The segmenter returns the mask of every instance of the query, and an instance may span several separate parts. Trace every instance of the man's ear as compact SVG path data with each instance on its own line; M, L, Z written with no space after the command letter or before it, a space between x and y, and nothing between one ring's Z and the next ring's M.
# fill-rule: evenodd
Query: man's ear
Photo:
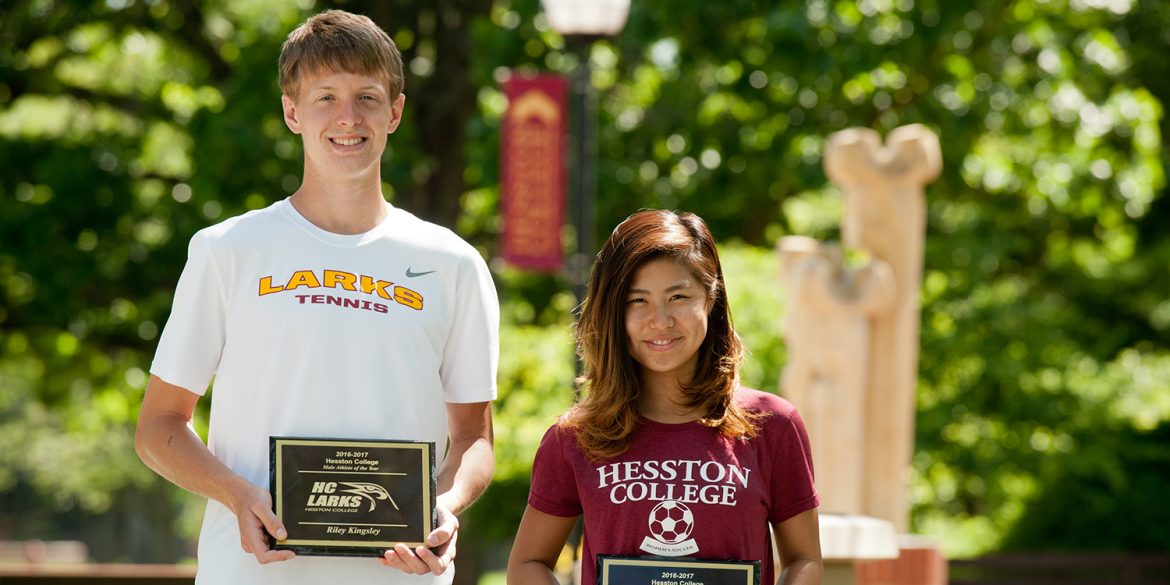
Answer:
M301 134L301 130L295 101L290 97L286 95L281 96L284 121L289 129L295 134Z
M405 97L405 93L400 93L400 94L393 104L391 110L391 115L388 127L388 133L391 134L395 132L401 122L404 107Z

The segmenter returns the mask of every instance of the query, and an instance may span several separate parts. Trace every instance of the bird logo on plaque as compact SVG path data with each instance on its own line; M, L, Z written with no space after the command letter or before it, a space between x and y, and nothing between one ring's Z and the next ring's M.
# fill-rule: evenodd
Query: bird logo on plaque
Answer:
M385 488L377 484L358 482L340 482L351 489L341 491L341 492L352 494L369 500L370 504L368 511L372 512L375 509L376 501L381 500L388 500L393 507L398 510L398 506Z
M666 556L682 556L697 553L699 549L695 540L689 538L694 529L695 523L693 514L689 507L678 501L668 500L660 503L651 510L648 521L651 536L645 537L639 549L652 554Z

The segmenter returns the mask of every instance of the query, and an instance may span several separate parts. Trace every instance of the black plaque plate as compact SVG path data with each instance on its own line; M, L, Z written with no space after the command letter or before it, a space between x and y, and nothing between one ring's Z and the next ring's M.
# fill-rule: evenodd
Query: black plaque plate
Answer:
M285 540L272 539L271 546L278 550L292 550L298 554L334 556L380 556L399 542L414 548L421 545L436 523L434 476L435 470L435 446L431 442L270 437L270 488L276 514L289 532Z
M708 560L688 558L638 557L598 555L597 576L597 585L760 585L760 561L736 561Z

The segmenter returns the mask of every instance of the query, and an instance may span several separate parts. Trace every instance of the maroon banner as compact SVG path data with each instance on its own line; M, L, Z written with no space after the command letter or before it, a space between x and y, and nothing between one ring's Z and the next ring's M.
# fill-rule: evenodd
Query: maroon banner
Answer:
M513 76L504 83L504 90L509 100L509 106L502 123L501 140L501 192L503 218L502 245L503 258L511 265L530 270L546 272L558 272L563 264L562 242L561 235L565 212L565 173L566 79L557 75L540 75L535 77Z

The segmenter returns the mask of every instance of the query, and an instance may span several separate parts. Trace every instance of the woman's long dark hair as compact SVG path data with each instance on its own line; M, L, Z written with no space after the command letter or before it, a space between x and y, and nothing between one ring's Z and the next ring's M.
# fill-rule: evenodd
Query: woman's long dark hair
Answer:
M722 271L713 237L702 219L693 214L658 210L636 212L616 227L598 254L575 330L578 351L585 369L578 382L586 392L583 400L572 408L561 424L576 431L578 442L591 460L603 460L625 453L638 419L637 399L641 389L639 366L632 356L625 327L626 297L637 270L652 260L666 258L678 261L693 274L705 291L710 308L706 336L700 347L693 379L683 387L685 406L706 414L697 421L730 437L755 437L757 416L739 407L734 397L744 352L740 339L733 326Z

